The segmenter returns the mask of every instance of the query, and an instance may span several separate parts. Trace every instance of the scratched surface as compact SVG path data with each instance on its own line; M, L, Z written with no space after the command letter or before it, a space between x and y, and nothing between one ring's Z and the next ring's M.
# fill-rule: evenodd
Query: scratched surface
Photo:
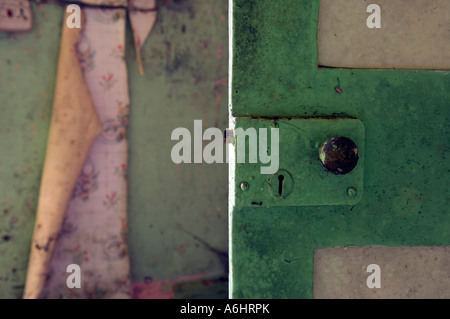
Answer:
M169 2L160 10L154 29L142 51L145 77L139 75L131 32L128 26L126 43L130 90L130 139L128 179L129 195L128 199L129 235L132 280L136 283L135 296L145 298L163 297L168 285L172 293L164 297L208 296L226 297L227 237L227 166L223 164L206 165L202 164L176 166L171 160L170 154L173 143L170 138L172 130L178 127L193 128L194 119L203 120L204 127L227 128L227 1L186 0ZM60 6L52 4L33 5L34 24L32 32L21 34L0 33L0 152L0 298L18 298L22 296L40 180L46 145L53 94L63 10Z

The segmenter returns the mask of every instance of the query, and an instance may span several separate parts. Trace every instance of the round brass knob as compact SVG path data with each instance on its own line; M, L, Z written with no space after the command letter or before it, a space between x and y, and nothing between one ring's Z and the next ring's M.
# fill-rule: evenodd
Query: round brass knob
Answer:
M351 140L345 137L333 137L326 142L320 149L319 158L322 164L326 171L338 175L344 175L350 173L356 166L359 160L358 149L355 143Z

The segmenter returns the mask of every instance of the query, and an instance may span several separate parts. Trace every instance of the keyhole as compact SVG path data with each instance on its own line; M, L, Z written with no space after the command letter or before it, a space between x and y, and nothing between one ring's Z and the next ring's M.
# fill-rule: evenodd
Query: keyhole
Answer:
M278 195L280 195L281 196L283 192L283 182L285 178L283 175L279 175L278 178L279 182Z

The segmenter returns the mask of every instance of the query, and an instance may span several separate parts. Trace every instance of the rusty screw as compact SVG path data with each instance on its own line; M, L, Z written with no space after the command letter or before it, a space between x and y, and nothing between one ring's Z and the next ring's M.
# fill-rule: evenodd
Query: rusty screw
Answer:
M247 191L249 187L249 184L246 182L242 182L240 185L241 190L243 191Z

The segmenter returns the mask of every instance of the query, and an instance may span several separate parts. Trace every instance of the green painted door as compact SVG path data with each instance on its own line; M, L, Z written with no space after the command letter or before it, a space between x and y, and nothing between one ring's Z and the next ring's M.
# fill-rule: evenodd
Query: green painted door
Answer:
M313 298L314 251L320 248L358 246L436 246L450 245L449 184L449 137L450 83L449 72L425 70L381 70L354 68L318 68L317 34L320 0L232 0L232 56L231 99L235 128L279 128L279 168L284 174L284 190L280 189L278 175L260 175L261 162L230 164L230 222L231 232L230 293L233 298ZM350 135L359 147L360 157L354 172L341 176L325 172L319 160L319 148L325 140L335 135Z

